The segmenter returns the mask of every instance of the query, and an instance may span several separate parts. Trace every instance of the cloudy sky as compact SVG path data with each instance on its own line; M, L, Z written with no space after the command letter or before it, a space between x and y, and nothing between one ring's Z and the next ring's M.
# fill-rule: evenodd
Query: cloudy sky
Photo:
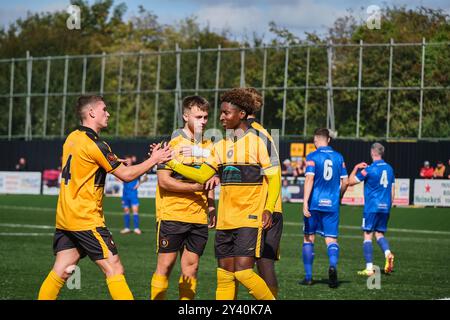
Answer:
M336 18L344 15L349 8L361 19L367 19L366 9L371 5L381 5L386 4L413 8L419 6L424 6L436 9L442 9L450 14L450 0L393 0L389 1L381 0L348 0L344 1L328 0L183 0L133 0L127 1L115 0L115 4L126 2L128 9L126 17L130 17L138 12L138 7L141 3L145 8L152 11L158 16L161 23L171 24L186 17L194 15L198 17L198 21L203 25L209 24L213 30L219 31L226 27L238 38L245 34L250 35L255 31L260 36L269 36L268 25L269 21L275 21L277 25L287 28L302 38L305 31L309 32L314 31L321 33L325 32L332 25ZM70 0L41 0L37 1L27 0L18 0L12 1L0 0L0 26L6 26L17 18L26 16L27 11L36 12L63 10L68 6ZM89 0L90 4L96 1Z

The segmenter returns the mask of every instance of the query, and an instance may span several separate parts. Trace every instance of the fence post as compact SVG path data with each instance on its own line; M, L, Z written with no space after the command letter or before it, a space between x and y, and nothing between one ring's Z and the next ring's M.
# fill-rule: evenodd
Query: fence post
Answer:
M139 52L138 63L138 73L137 78L136 99L136 104L135 117L134 136L136 137L138 134L138 125L139 119L140 105L141 85L142 65L142 51Z
M65 57L64 80L63 85L63 101L62 105L61 122L61 129L60 134L61 138L64 137L65 127L65 118L66 104L67 90L68 70L68 64L69 60L67 54Z
M361 97L361 93L362 73L362 66L363 46L363 40L360 40L359 55L358 77L358 90L357 107L357 111L356 132L356 137L359 138L360 132L360 117Z
M117 97L116 117L116 123L115 134L116 138L119 134L119 128L120 110L121 104L122 86L123 66L123 60L124 56L122 51L120 55L119 68L118 82Z
M105 61L106 53L104 52L102 53L101 70L101 74L100 91L100 96L103 96L104 90L104 85L105 67Z
M242 46L240 51L241 57L241 64L240 81L240 86L241 88L245 86L245 51L243 47Z
M284 76L283 95L283 102L282 121L282 136L286 135L285 134L285 130L286 110L287 90L288 74L289 54L289 47L288 45L285 49L285 59Z
M304 130L303 134L305 138L307 135L307 114L308 110L309 86L309 78L310 58L310 48L308 45L307 50L307 57L306 74L305 93L305 102L304 121Z
M330 40L327 47L328 59L328 93L327 114L327 128L332 129L330 130L335 131L334 107L333 96L332 70L333 62L333 44L331 40Z
M261 124L264 125L264 119L265 99L266 83L266 79L267 59L267 48L265 44L264 43L263 56L263 70L262 89L262 100L263 102L261 110Z
M14 85L15 65L15 60L13 57L11 60L10 79L10 94L9 99L10 97L9 106L9 111L8 130L8 140L11 140L12 132L12 124L13 104Z
M31 57L29 52L28 50L26 54L27 60L27 86L26 107L25 129L25 140L31 140L32 133L31 122L31 93L32 73L33 61L33 57Z
M422 137L422 131L423 111L423 103L424 83L424 76L425 60L425 56L426 42L424 37L422 40L422 49L421 70L421 81L420 88L421 86L420 93L420 100L419 121L419 127L418 138L421 139Z
M47 57L47 65L46 74L45 93L44 101L43 130L43 137L47 136L46 135L47 118L48 114L48 97L49 89L50 75L51 65L51 61L50 57Z
M214 116L214 129L216 129L217 125L217 119L218 101L218 97L219 91L218 93L219 87L220 75L220 71L221 51L221 46L219 43L217 51L216 74L215 91L215 97Z
M87 64L87 58L88 57L84 56L83 61L83 65L82 82L82 92L83 96L85 94L86 80Z
M195 95L198 95L199 85L200 72L201 62L201 48L200 45L197 49L197 58L196 75L195 91Z
M156 82L155 103L154 122L154 129L153 133L155 137L157 134L158 117L159 99L160 80L161 60L161 50L159 47L158 51L157 66Z
M176 47L176 91L178 94L176 95L175 108L175 115L176 117L174 121L176 122L176 127L174 127L174 131L178 128L182 126L183 120L182 121L181 100L182 98L181 81L180 75L181 71L181 49L177 42Z
M389 46L390 48L389 68L388 89L388 98L387 113L386 134L386 139L388 139L390 135L390 112L391 108L392 80L392 74L393 54L393 47L394 41L391 37Z

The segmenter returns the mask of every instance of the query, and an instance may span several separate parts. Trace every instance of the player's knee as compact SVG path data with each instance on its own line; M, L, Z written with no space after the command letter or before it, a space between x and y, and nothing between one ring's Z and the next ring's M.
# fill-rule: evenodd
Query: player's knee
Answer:
M192 263L182 266L182 273L184 276L191 277L196 277L198 270L198 262L196 263Z
M125 272L123 265L119 262L113 265L113 269L114 275L118 275L126 273Z

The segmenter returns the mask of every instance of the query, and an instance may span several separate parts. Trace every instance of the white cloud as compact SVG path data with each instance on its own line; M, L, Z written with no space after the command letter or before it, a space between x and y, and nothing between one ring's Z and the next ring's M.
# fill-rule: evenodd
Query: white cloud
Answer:
M256 31L260 34L268 33L268 25L271 20L281 27L286 27L300 36L305 31L323 31L327 27L331 27L333 23L337 18L346 14L345 10L337 8L331 4L324 4L316 3L310 0L298 0L294 1L283 1L279 4L269 1L260 5L254 4L243 7L227 3L208 5L201 8L197 13L200 22L209 24L213 29L222 30L220 29L227 28L235 35Z

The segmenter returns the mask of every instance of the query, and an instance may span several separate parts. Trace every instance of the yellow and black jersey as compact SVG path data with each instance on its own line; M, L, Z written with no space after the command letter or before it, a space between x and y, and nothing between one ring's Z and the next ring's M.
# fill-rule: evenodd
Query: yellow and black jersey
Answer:
M256 228L260 228L262 224L262 213L264 210L267 197L268 187L268 183L263 181L267 179L264 175L263 171L276 165L269 156L270 142L260 137L256 130L249 128L243 136L223 139L215 144L211 156L206 160L206 164L210 166L218 172L220 177L221 186L218 213L217 230L224 230L245 227Z
M76 231L90 230L100 227L104 227L105 223L102 206L104 191L104 186L107 172L111 172L121 165L116 156L106 142L102 141L94 130L81 126L67 137L63 146L63 157L62 159L63 167L60 190L58 201L56 219L56 228L61 230Z
M247 120L248 124L260 134L265 139L269 140L271 144L269 151L273 162L277 161L278 166L280 162L279 159L279 154L272 137L264 127L258 122L253 118ZM282 197L281 192L280 190L280 194L278 197L275 205L274 212L281 213L282 213ZM280 180L281 178L281 169L280 171Z
M207 191L194 192L190 193L183 193L168 191L158 185L156 192L156 214L157 220L174 221L201 224L207 224L207 214L208 210ZM177 159L184 164L193 167L200 167L210 155L213 144L210 140L196 141L188 137L182 129L179 129L173 137L169 144L177 155L182 147L188 146L192 148L193 155L190 157L177 156ZM172 177L181 181L196 183L175 172L166 165L159 165L157 170L170 170Z

